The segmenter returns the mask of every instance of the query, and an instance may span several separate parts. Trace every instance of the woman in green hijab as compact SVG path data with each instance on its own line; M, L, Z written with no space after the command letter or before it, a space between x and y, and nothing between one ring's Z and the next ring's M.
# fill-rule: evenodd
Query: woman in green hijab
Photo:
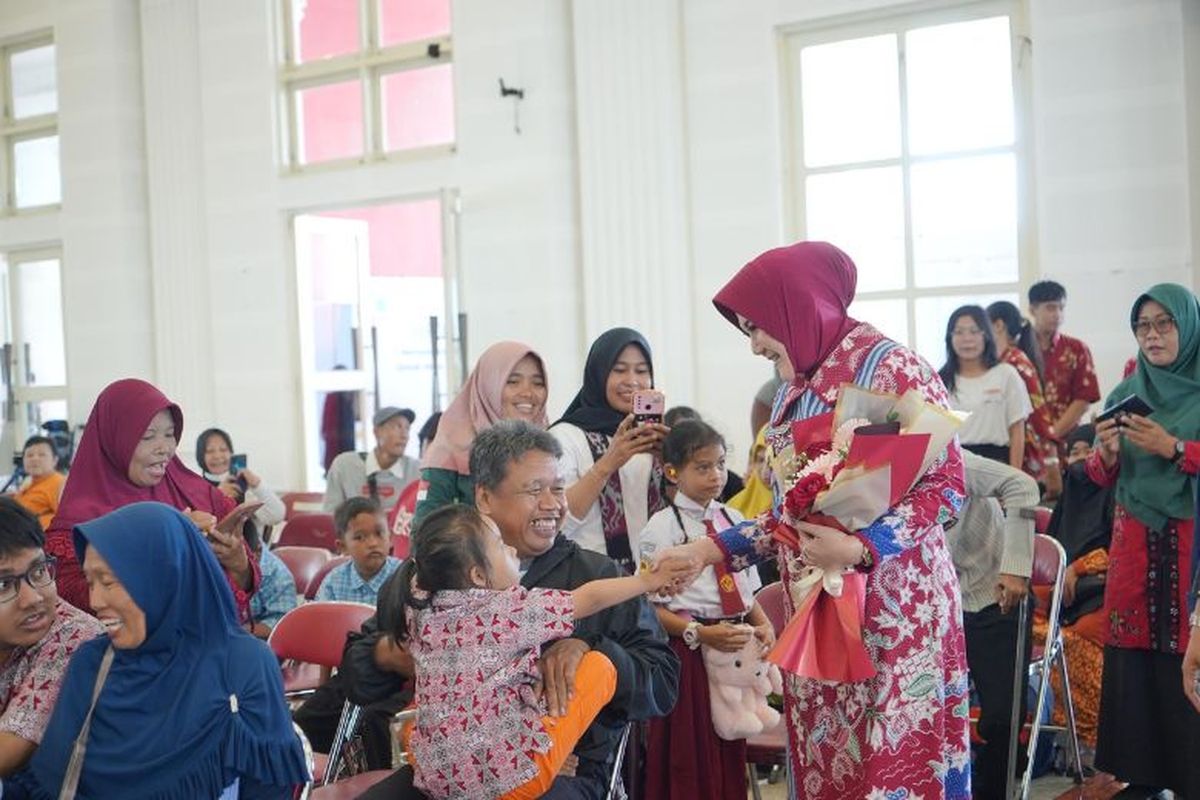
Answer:
M1157 284L1136 300L1130 319L1139 349L1137 371L1116 387L1106 402L1109 406L1134 393L1155 409L1148 417L1128 415L1096 424L1100 445L1088 461L1088 474L1098 485L1116 485L1116 503L1105 596L1105 613L1109 621L1102 685L1096 767L1131 785L1121 796L1147 797L1164 788L1189 798L1200 798L1200 720L1182 690L1180 675L1189 633L1188 602L1194 527L1194 490L1200 466L1200 304L1190 290L1175 284Z

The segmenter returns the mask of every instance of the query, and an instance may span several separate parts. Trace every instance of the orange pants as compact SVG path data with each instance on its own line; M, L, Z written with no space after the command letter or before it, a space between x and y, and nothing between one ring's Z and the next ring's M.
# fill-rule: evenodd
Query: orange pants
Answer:
M538 774L528 782L501 796L498 800L531 800L542 796L552 785L567 758L573 751L579 740L614 694L616 685L616 670L611 661L601 653L593 651L584 655L576 671L574 695L567 705L566 714L562 717L544 716L543 724L552 741L549 751L545 753L531 753L532 758L538 769Z

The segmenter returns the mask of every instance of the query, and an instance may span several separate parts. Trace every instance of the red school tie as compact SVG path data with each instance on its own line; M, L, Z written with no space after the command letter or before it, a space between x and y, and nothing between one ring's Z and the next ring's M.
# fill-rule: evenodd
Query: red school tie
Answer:
M744 614L746 609L732 575L723 560L713 566L717 581L719 596L723 614L728 617L736 617ZM718 533L711 519L705 519L704 523L707 535L711 538L715 538Z

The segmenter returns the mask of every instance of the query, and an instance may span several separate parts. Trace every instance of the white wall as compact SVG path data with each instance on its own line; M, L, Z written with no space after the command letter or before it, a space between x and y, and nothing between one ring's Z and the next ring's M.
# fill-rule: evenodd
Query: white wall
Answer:
M1188 123L1181 9L1195 0L1090 0L1086 4L1044 0L1032 3L1039 241L1042 272L1068 287L1067 328L1092 346L1103 392L1113 389L1125 360L1137 351L1128 323L1131 304L1144 289L1162 280L1194 285L1194 254L1190 210L1200 197L1189 195L1188 159L1200 157L1200 129Z
M548 0L455 0L454 15L458 145L453 156L294 176L278 171L272 4L228 0L3 0L0 38L53 25L59 49L64 198L62 212L0 221L0 248L60 240L64 248L72 416L82 421L97 390L111 379L134 373L158 381L186 410L190 434L219 421L276 486L296 485L303 475L295 298L287 220L296 211L433 193L447 187L461 191L461 301L470 318L471 359L495 338L524 338L543 352L550 366L552 412L559 412L578 386L597 298L584 296L604 261L584 257L585 228L604 207L581 208L580 125L598 106L577 106L577 49L611 44L611 31L593 33L574 5ZM1040 268L1072 293L1067 328L1091 343L1107 390L1134 345L1122 322L1137 291L1157 280L1193 281L1200 228L1197 15L1194 0L1028 0L1034 63L1035 164ZM652 89L667 98L678 92L684 160L654 201L686 226L681 248L691 279L657 302L677 304L681 321L652 344L671 354L672 399L690 401L721 424L743 458L749 441L748 400L769 370L711 307L710 296L743 262L784 240L783 166L781 158L779 28L843 13L892 8L891 0L688 0L669 3L655 35L683 62ZM525 90L519 135L513 129L512 102L497 95L500 78ZM194 121L195 136L173 136L162 118ZM646 100L617 96L611 106L617 114ZM166 49L167 36L190 32L188 46ZM608 187L605 201L618 211L623 198Z

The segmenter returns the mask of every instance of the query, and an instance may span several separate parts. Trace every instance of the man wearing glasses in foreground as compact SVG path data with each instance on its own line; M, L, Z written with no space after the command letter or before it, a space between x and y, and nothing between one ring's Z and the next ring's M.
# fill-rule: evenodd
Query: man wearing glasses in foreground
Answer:
M9 497L0 497L0 777L7 777L26 763L36 749L52 712L69 659L78 646L104 632L98 620L57 597L54 559L44 553L44 533L36 517Z

